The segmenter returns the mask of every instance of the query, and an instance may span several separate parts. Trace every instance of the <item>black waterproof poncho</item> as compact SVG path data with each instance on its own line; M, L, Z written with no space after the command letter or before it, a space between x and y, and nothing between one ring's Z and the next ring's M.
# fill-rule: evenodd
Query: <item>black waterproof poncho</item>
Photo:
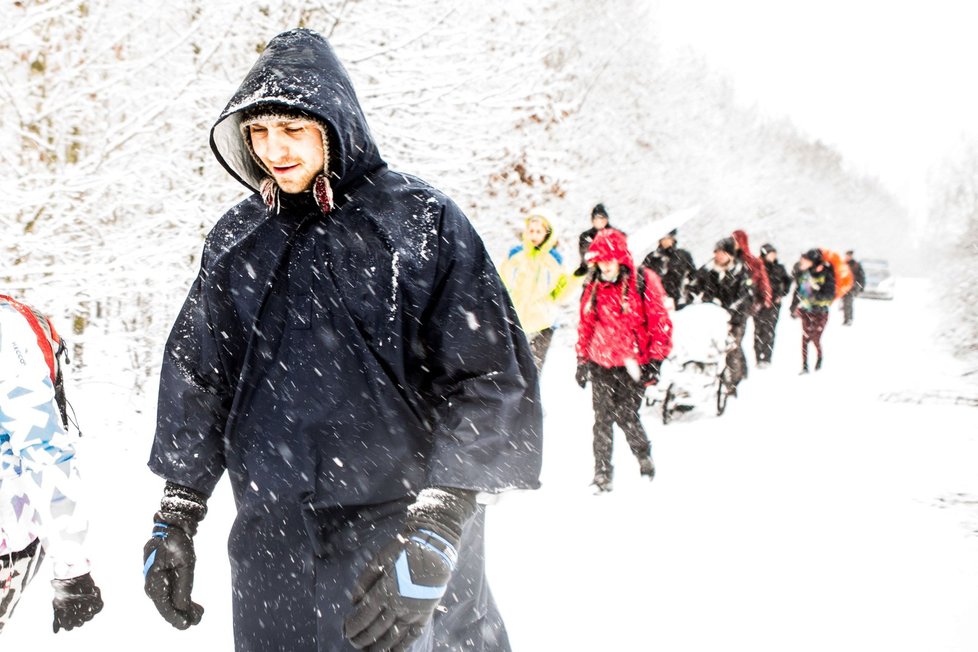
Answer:
M534 364L509 300L478 235L456 204L420 179L387 169L372 138L348 76L326 41L312 31L294 30L272 40L212 129L211 147L226 170L254 191L264 174L251 157L238 128L243 111L263 106L298 109L328 126L330 178L336 205L325 215L308 194L284 195L277 213L254 194L224 215L206 239L200 271L167 342L160 386L157 432L149 463L152 470L167 479L209 494L227 468L239 511L261 512L277 501L319 507L376 504L403 498L430 484L488 491L537 487L541 456L541 413Z

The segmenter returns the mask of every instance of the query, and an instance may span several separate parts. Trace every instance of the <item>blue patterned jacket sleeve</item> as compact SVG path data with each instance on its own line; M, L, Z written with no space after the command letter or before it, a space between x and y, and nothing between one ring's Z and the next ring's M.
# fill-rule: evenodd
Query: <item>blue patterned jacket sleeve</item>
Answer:
M74 438L66 433L62 425L49 370L31 327L10 304L0 302L0 554L22 549L35 538L39 538L47 556L52 560L54 578L65 579L88 573L90 568L85 552L87 521L78 504L80 478L75 463Z

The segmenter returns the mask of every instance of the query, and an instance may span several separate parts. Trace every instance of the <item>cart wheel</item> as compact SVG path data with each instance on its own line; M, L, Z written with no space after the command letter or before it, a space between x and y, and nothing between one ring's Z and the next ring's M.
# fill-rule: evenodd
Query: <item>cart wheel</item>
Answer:
M662 406L662 421L663 425L668 425L672 418L673 404L676 395L672 392L674 384L671 383L666 390Z
M725 383L721 381L718 385L717 396L717 415L722 416L726 407L728 396Z

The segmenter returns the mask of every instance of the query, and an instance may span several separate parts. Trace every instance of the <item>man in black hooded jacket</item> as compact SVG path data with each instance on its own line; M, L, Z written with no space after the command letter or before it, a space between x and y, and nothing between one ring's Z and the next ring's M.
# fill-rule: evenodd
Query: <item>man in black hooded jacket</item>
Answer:
M161 375L157 431L148 466L167 481L151 538L144 548L145 589L165 619L181 630L199 622L203 609L190 599L196 560L192 540L215 485L227 470L238 512L229 538L236 650L344 651L349 650L509 649L506 633L484 579L483 538L484 512L476 496L539 486L541 414L535 366L517 317L480 239L457 205L420 179L389 170L377 150L347 74L324 38L302 29L284 33L271 41L211 129L211 147L224 168L254 193L221 218L206 240L200 272L168 338Z
M725 308L730 313L728 347L723 375L724 385L728 394L737 396L737 386L747 375L747 363L742 344L751 307L754 301L755 289L749 270L737 256L734 240L728 237L716 242L713 259L698 269L689 287L690 297L704 303L713 302Z
M577 269L573 272L576 277L584 276L587 272L589 267L586 255L592 242L600 231L610 227L609 218L607 211L602 203L598 203L592 208L591 215L591 219L592 227L580 233L578 241L579 247L580 263Z
M680 309L689 303L689 285L692 281L697 271L692 256L687 250L679 248L676 240L677 230L673 229L659 240L657 249L649 253L643 262L643 266L650 268L660 276L666 293L671 298L676 309Z

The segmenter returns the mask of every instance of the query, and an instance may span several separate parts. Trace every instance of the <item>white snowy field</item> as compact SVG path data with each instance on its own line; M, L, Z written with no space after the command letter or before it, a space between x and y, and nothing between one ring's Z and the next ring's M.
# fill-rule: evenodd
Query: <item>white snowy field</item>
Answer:
M785 651L973 651L978 649L978 454L977 411L941 398L975 391L961 382L962 368L933 340L934 317L927 282L905 279L895 302L857 301L855 326L841 327L841 314L834 312L825 336L825 369L800 377L800 324L783 315L772 367L753 369L723 417L715 417L710 407L665 427L652 412L645 418L658 471L653 483L642 480L622 436L616 432L615 489L610 495L593 496L588 486L592 474L590 389L580 390L573 381L572 327L559 332L542 377L546 416L543 489L507 496L490 509L488 553L491 583L517 652L564 650L653 650L665 652L716 650ZM72 389L85 434L80 455L89 489L95 576L103 591L106 610L80 630L52 635L47 567L43 569L2 636L1 649L99 651L106 648L221 652L232 649L226 534L233 515L227 482L221 483L196 541L199 558L195 599L207 608L201 625L181 633L164 623L142 591L142 550L163 484L144 467L152 436L155 398L139 398L108 381Z

